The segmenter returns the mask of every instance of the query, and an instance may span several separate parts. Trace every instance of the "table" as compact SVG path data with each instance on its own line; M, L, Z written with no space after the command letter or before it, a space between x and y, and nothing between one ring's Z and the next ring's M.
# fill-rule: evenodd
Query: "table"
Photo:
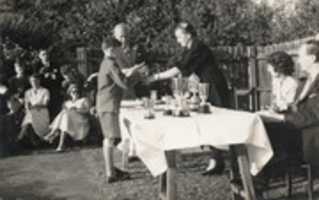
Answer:
M125 142L128 139L135 143L137 156L142 160L153 176L160 176L160 195L162 199L175 200L177 196L176 191L176 181L175 177L176 171L176 164L175 155L176 151L187 148L197 147L203 145L210 145L220 149L228 150L232 149L236 156L242 181L243 182L244 192L240 192L245 199L250 200L256 199L255 193L250 173L255 176L267 163L273 155L273 151L263 124L258 115L251 113L212 107L212 114L201 114L191 113L191 117L180 118L169 116L163 116L161 112L156 112L156 118L151 120L143 119L144 110L135 106L123 106L121 112L121 126L123 141L120 148L124 150Z

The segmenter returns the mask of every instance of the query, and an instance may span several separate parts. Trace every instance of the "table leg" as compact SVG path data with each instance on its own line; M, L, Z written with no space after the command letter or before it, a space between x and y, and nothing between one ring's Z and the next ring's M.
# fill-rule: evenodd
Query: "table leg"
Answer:
M232 147L236 155L238 164L239 166L239 171L243 185L244 189L244 199L247 200L256 200L256 196L252 178L249 168L250 170L248 155L245 145L234 145Z
M166 156L168 167L167 172L161 175L160 178L160 198L163 200L176 200L177 198L177 192L176 173L176 152L174 151L168 151L164 154L166 154Z

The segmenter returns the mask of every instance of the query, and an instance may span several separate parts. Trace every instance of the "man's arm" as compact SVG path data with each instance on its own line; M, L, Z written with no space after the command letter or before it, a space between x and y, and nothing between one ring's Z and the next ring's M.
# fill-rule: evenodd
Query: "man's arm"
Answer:
M125 90L128 89L127 82L127 78L125 76L117 67L113 66L110 69L110 76L115 83L120 87Z

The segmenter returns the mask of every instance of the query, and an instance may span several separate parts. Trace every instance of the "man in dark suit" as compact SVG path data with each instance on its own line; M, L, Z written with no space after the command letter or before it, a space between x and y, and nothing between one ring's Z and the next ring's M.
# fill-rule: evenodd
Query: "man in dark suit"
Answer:
M302 135L301 136L303 144L303 159L308 162L318 165L319 161L316 156L319 152L319 41L311 40L301 46L298 53L299 57L298 60L302 70L306 73L306 79L298 95L297 96L295 105L288 112L283 114L271 112L260 112L261 115L266 122L280 122L283 123L287 130L296 130L296 132L301 131ZM288 138L292 136L289 131L281 131L283 138ZM270 135L270 140L271 139L271 132ZM266 124L267 129L267 123Z

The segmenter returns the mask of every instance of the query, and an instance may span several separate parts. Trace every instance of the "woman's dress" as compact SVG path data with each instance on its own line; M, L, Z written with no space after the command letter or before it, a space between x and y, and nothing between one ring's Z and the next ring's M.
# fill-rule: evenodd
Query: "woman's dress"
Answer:
M44 138L44 136L48 133L49 129L49 112L47 106L50 99L50 94L48 90L45 88L41 87L38 89L34 89L32 88L26 91L25 96L25 102L26 104L37 105L45 105L42 107L37 107L29 109L26 109L26 115L23 121L22 126L26 125L31 124L35 132L40 138Z
M61 132L65 132L71 136L74 140L82 140L88 135L90 127L89 122L89 116L90 104L88 99L86 98L80 98L80 99L73 101L69 100L65 102L65 109L64 109L59 113L50 126L51 130L60 130Z

